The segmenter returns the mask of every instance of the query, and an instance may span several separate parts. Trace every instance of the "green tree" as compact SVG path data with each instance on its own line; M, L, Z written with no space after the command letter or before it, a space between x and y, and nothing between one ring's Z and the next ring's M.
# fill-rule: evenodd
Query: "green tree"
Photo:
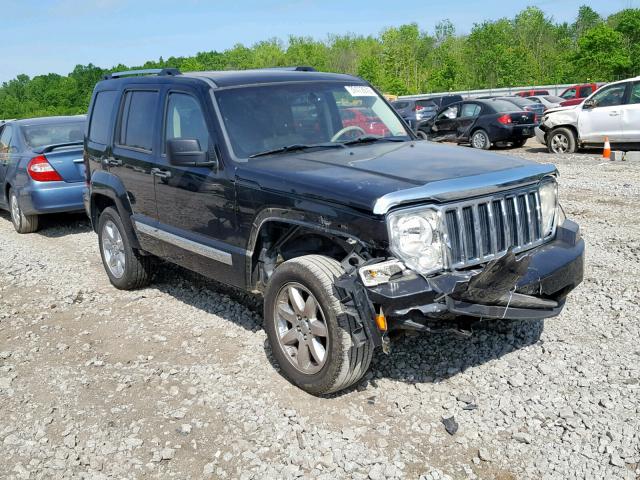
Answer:
M575 57L575 62L577 69L586 80L595 81L610 81L623 74L631 67L632 63L622 34L605 24L601 24L589 30L581 37L578 43L578 50Z

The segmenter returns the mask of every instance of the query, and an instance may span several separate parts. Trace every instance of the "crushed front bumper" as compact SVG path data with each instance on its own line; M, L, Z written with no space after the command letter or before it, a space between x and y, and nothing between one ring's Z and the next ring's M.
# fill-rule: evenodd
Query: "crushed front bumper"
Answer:
M365 289L370 304L377 308L382 308L391 329L403 325L403 318L413 318L412 325L420 324L421 319L425 321L440 320L450 320L456 317L475 317L479 319L541 319L556 316L562 311L567 294L583 281L584 242L581 238L578 225L569 219L557 228L557 234L553 241L518 255L503 259L504 265L494 265L497 271L512 269L518 261L527 260L522 274L517 274L516 279L510 286L489 286L490 282L477 281L487 267L445 273L426 278L411 272L387 283ZM489 285L484 296L482 289L482 284ZM501 276L494 273L494 278Z

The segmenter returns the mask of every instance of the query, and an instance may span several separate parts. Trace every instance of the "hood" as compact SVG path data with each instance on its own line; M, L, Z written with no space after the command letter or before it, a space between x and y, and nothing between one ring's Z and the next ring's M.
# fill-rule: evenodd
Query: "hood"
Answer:
M488 188L495 185L495 177L505 178L509 176L511 186L530 180L528 171L540 165L525 160L468 148L437 144L424 141L395 143L389 142L356 146L340 149L328 149L314 152L292 153L256 158L237 164L237 177L262 189L307 197L312 197L377 213L376 206L381 198L402 196L401 192L415 192L423 190L425 186L437 186L439 191L444 184L455 185L461 194L466 192L464 186L466 178L475 187L479 186L477 179ZM394 201L393 205L410 202L406 200ZM556 171L553 167L545 166L545 170ZM419 198L437 199L428 195Z

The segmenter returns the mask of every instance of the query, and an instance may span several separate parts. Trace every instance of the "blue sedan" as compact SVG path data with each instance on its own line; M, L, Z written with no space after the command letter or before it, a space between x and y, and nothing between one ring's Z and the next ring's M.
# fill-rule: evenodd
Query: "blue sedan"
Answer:
M79 116L38 118L10 121L0 126L0 207L10 211L13 224L18 233L34 233L38 228L39 218L41 214L83 211L82 193L84 188L83 142L86 120L86 115Z

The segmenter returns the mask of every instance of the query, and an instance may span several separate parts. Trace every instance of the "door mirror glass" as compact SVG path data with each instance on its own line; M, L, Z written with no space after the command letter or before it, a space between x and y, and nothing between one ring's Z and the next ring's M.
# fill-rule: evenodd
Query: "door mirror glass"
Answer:
M166 147L168 160L171 165L178 166L218 166L217 157L213 154L202 150L199 140L188 138L175 138L167 140Z
M595 102L591 99L587 99L589 100L585 100L583 104L583 109L591 109L595 107Z

